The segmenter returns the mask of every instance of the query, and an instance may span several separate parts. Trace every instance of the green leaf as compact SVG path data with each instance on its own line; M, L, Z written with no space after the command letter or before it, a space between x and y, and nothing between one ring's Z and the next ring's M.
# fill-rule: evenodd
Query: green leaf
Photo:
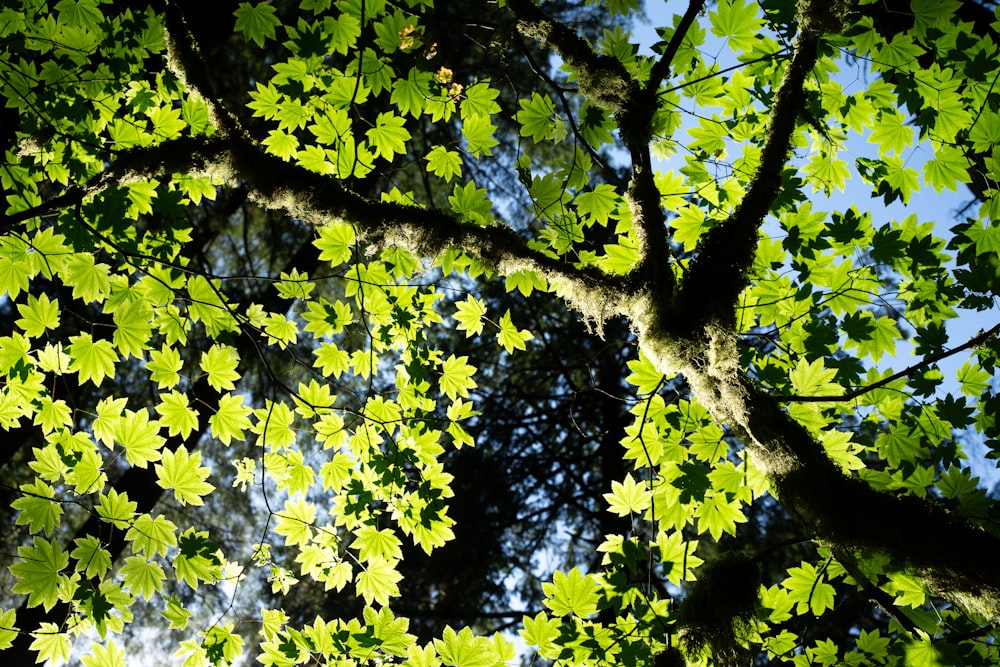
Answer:
M443 663L455 667L490 667L496 663L496 656L492 644L487 638L475 636L470 628L466 627L457 632L448 625L442 633L442 639L434 639L434 645Z
M957 190L958 185L969 182L968 168L971 164L969 159L960 148L949 145L942 145L935 148L934 159L924 163L924 175L927 182L939 193L944 189L953 191Z
M980 396L990 385L991 375L976 364L967 360L958 371L957 376L961 386L962 393L974 397Z
M521 124L520 135L530 137L537 143L548 140L558 142L565 138L567 132L564 120L556 113L554 103L548 95L542 95L538 93L532 93L531 99L522 99L519 103L520 109L516 115L516 121Z
M560 571L555 572L552 584L547 582L542 584L543 590L546 596L544 603L556 616L563 616L571 614L581 617L586 617L596 613L599 596L597 584L590 575L585 575L577 568L573 568L568 574Z
M468 356L457 357L451 355L442 363L441 376L439 382L441 389L452 401L459 397L467 398L469 390L476 387L474 376L476 368L468 364Z
M390 561L378 556L374 556L366 562L364 570L358 573L355 580L358 593L365 599L366 604L370 605L376 602L384 606L389 604L389 599L399 595L398 582L402 579L402 575L397 571L394 561Z
M401 113L410 115L416 118L422 116L425 100L430 94L430 86L433 76L430 72L412 68L406 79L399 78L394 81L390 101L398 107Z
M524 296L530 296L533 291L537 289L545 291L547 282L534 271L525 269L508 274L505 279L505 285L508 293L516 289Z
M718 37L727 38L731 47L738 51L747 51L752 49L759 33L763 27L763 22L757 15L758 4L741 0L723 0L719 4L717 12L710 12L709 16L712 27L711 32Z
M462 169L462 162L460 154L454 151L447 150L444 146L438 146L434 147L426 156L427 164L427 171L445 179L448 183L455 177L461 177Z
M899 572L893 572L889 575L889 581L885 586L886 591L895 596L894 604L916 608L923 606L927 599L927 591L922 581L911 575Z
M795 368L790 372L789 376L794 392L801 396L836 396L842 394L843 390L841 386L832 382L836 375L836 369L825 369L822 358L811 363L801 358Z
M135 511L138 503L129 500L126 492L119 493L116 489L112 488L105 494L101 494L99 503L95 509L98 516L104 521L110 523L117 529L125 529L130 525L135 517Z
M501 111L499 104L495 101L500 94L499 90L491 86L489 81L479 81L465 88L464 92L465 96L460 107L460 115L463 120L477 116L488 117Z
M319 259L330 263L335 266L345 263L351 259L355 240L354 230L350 225L337 223L322 226L317 229L318 237L314 242L315 246L321 251Z
M355 531L356 538L351 547L359 551L358 557L364 563L375 557L380 557L390 561L395 561L402 558L401 542L392 530L387 528L381 530L366 524Z
M166 606L160 614L168 621L170 629L184 630L187 626L192 613L184 608L177 596L171 595L166 597Z
M91 654L81 658L84 667L127 667L125 650L117 646L113 640L108 640L107 645L92 644L91 649Z
M10 609L8 610L0 610L0 651L5 650L11 647L18 634L16 623L16 609Z
M42 622L37 630L30 635L35 638L29 649L38 652L37 662L48 661L48 664L61 664L68 661L72 646L70 633L61 631L60 627L50 622Z
M101 544L97 537L91 534L73 541L77 546L70 554L76 561L76 569L83 572L87 578L103 578L111 566L111 555Z
M296 137L280 130L272 130L265 139L261 142L268 150L268 152L279 157L288 160L297 156L299 143Z
M232 346L216 343L203 354L200 363L200 368L207 373L209 386L218 391L231 391L235 389L234 382L240 379L240 373L236 370L240 360L237 350Z
M833 608L835 603L835 590L833 586L823 580L823 574L817 571L811 563L804 563L799 567L788 568L789 576L781 585L788 590L792 601L797 603L797 613L801 614L808 610L817 616L821 615L825 610Z
M576 198L577 209L579 213L593 223L600 225L606 225L610 216L620 205L621 199L614 187L608 184L603 183L596 186L590 191L580 193Z
M736 524L746 521L739 501L729 499L726 494L716 493L705 499L695 512L699 520L698 525L699 531L709 530L715 540L719 540L723 533L736 535Z
M466 300L456 303L456 311L453 316L457 324L456 329L467 332L467 338L476 335L481 334L484 326L484 317L487 311L486 307L483 302L470 295Z
M453 211L468 221L480 225L489 224L492 220L491 210L492 206L485 189L477 188L474 182L470 181L464 186L455 185L452 195L448 199Z
M500 142L493 136L497 129L488 116L473 115L463 120L462 131L463 135L466 139L467 149L473 156L478 157L482 155L492 156L492 149Z
M43 530L47 534L51 533L58 525L63 512L62 505L55 498L55 490L43 481L23 484L20 489L23 495L12 502L10 507L20 512L15 520L16 525L28 524L30 532L35 533Z
M285 543L289 546L304 546L311 540L316 516L316 506L301 497L286 500L283 511L277 513L277 522L275 528L276 533L285 537Z
M114 429L114 439L124 448L126 458L130 465L141 468L147 467L148 463L160 460L161 456L160 450L165 442L165 438L159 435L159 424L157 420L150 421L147 410L143 409L136 412L127 410Z
M59 315L59 305L57 301L51 301L46 294L42 293L37 297L29 294L27 304L18 304L18 310L22 317L16 321L15 325L21 328L29 338L35 338L41 336L48 330L54 330L58 328L60 320Z
M56 544L36 535L33 539L33 546L18 546L18 560L8 568L16 580L11 589L15 594L28 594L28 605L32 607L40 605L48 612L55 605L59 598L59 590L62 579L60 572L69 564L69 556Z
M609 503L611 512L620 516L626 516L642 512L650 507L652 499L652 495L645 485L636 482L632 476L627 474L624 483L616 481L612 482L612 492L604 494L604 499Z
M899 111L884 111L879 114L878 119L869 138L869 142L879 144L879 153L884 154L891 152L901 153L912 144L913 136L913 129L906 125L904 116Z
M161 394L161 402L155 408L160 416L160 424L168 428L168 434L172 437L179 435L186 440L198 426L198 412L190 406L187 396L176 391L172 391L168 394Z
M176 499L183 505L190 505L199 506L203 504L203 497L213 491L216 487L204 481L209 475L211 471L206 467L201 466L201 452L188 453L187 447L181 446L174 451L164 451L162 457L162 463L155 466L158 485L168 491L172 490Z
M276 28L281 22L276 16L276 9L267 2L263 2L253 5L243 1L235 12L236 19L235 30L243 33L246 37L262 47L266 39L274 39L276 35Z
M113 377L115 373L115 365L118 360L118 356L111 342L104 340L95 341L89 333L81 333L70 338L71 343L66 350L70 357L69 371L78 373L81 382L91 381L95 386L100 386L105 377Z
M526 350L526 341L533 339L533 334L526 330L518 330L511 320L510 310L508 310L501 319L499 323L499 331L496 336L497 340L510 355L515 349Z
M153 517L147 514L142 514L136 518L126 534L126 539L132 543L133 550L140 554L145 554L150 557L166 555L169 549L177 545L176 531L178 527L169 520L161 516Z
M391 161L395 154L402 154L406 152L405 142L411 138L409 131L404 127L405 119L390 112L384 112L377 117L375 127L367 131L366 135L370 143L374 146L376 154L387 160Z
M179 581L187 584L196 591L201 582L213 582L218 580L221 572L221 563L218 553L219 549L218 545L208 539L208 533L204 531L196 531L191 527L178 538L178 552L174 559L175 572Z

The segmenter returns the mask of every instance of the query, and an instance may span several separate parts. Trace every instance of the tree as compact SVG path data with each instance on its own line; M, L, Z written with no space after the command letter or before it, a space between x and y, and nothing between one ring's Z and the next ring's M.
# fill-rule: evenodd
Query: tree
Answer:
M995 155L1000 63L991 31L956 18L961 3L911 3L907 29L876 27L881 3L698 1L662 28L653 54L640 53L620 26L586 40L568 15L526 0L435 9L428 0L303 0L299 5L241 2L210 23L193 2L106 5L95 0L27 1L0 11L0 76L6 108L0 280L10 315L0 345L0 426L19 435L3 471L21 532L8 555L8 596L0 613L0 645L41 660L67 657L73 637L93 639L85 664L125 664L119 634L144 606L162 612L169 627L187 632L176 653L192 664L233 664L248 642L235 622L255 622L254 657L275 665L341 660L483 667L515 658L507 637L476 635L465 613L430 639L411 635L401 579L416 547L432 560L455 535L453 496L472 433L497 428L487 405L477 405L477 383L495 392L537 342L530 313L571 313L618 351L593 385L617 400L595 402L587 423L601 424L597 476L573 467L584 484L612 482L590 562L558 570L541 587L543 609L521 619L520 636L545 659L568 663L736 664L750 660L814 664L996 664L1000 597L998 509L970 472L962 438L981 437L996 452L998 402L992 382L1000 325L951 343L946 327L965 309L990 309L998 288ZM197 590L235 591L257 571L293 606L299 578L357 599L356 612L311 618L275 607L189 625ZM949 228L912 207L919 190L951 190L971 181L979 201ZM261 522L249 539L199 506L243 491ZM837 203L849 180L873 195L874 205ZM489 33L462 65L449 40ZM529 87L494 64L508 59L536 77ZM498 147L504 126L519 133L513 154ZM486 298L500 281L525 300ZM560 393L573 381L568 373L537 388ZM631 0L615 0L607 9L625 16L639 9ZM916 359L897 372L888 367L908 346ZM963 362L947 383L938 366L945 359ZM597 495L568 499L592 515ZM631 405L618 400L624 379L635 389ZM575 350L548 349L548 368Z

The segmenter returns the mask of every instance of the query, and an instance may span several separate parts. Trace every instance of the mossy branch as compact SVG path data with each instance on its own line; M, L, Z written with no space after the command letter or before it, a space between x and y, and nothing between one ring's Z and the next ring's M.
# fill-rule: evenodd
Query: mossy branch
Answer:
M581 92L597 105L613 111L618 111L624 107L637 89L636 84L620 62L615 57L597 54L588 43L573 30L549 16L529 0L508 0L507 4L517 20L517 29L525 36L539 41L544 45L551 45L567 65L574 69L577 74Z
M1000 539L934 501L875 490L864 481L844 474L826 455L822 447L805 428L783 410L780 403L741 373L741 389L728 395L743 395L742 418L737 426L756 464L771 480L773 492L799 524L810 527L817 540L836 551L862 556L887 555L893 565L921 577L931 591L993 621L1000 621L1000 570L994 565L1000 561Z

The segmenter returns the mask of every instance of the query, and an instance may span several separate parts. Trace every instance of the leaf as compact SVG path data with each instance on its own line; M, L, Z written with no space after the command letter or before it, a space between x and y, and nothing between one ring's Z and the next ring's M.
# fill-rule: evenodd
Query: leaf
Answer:
M530 340L535 336L526 330L518 330L511 320L510 311L508 310L501 319L499 326L499 331L496 338L509 354L515 349L526 350L526 341Z
M469 390L477 387L474 378L476 368L468 364L468 356L457 357L451 355L442 363L441 376L439 381L441 389L452 401L459 397L468 398Z
M835 599L835 590L832 585L822 580L824 576L810 563L804 563L799 567L788 568L789 577L782 583L783 587L789 591L792 601L797 603L797 613L801 614L808 610L817 616L821 615L825 610L834 608Z
M51 486L40 480L33 483L26 483L21 486L21 492L25 494L11 502L11 507L19 512L15 521L16 525L28 524L29 530L33 533L43 531L47 534L51 533L58 525L63 512L62 505L55 498L55 491Z
M962 393L968 396L977 397L989 388L991 379L991 375L976 364L967 360L958 371L957 376L961 386Z
M912 144L913 129L905 125L905 118L897 111L882 111L879 116L868 141L879 145L879 153L884 154L891 152L900 153Z
M208 374L207 380L210 386L217 391L231 391L235 389L234 382L240 379L240 375L236 369L240 360L237 350L231 346L217 343L203 353L199 367Z
M620 516L628 516L635 513L640 513L650 507L652 496L646 486L635 481L631 474L627 474L624 483L616 481L612 482L612 492L604 494L604 499L609 503L611 512Z
M108 640L108 645L92 644L91 649L91 654L81 658L84 667L127 667L125 650L121 648L112 640Z
M597 612L597 605L599 598L597 584L590 575L585 575L577 568L573 568L568 574L560 571L555 572L552 583L543 583L542 587L546 597L544 604L558 616L563 616L571 614L584 618Z
M111 555L101 544L97 537L91 534L73 541L77 546L70 554L72 558L76 560L76 569L83 572L87 578L103 578L111 566Z
M836 369L826 369L821 358L810 363L801 358L789 375L795 394L802 396L836 396L844 392L841 386L832 382L836 375Z
M712 27L711 32L718 37L727 38L732 48L738 51L746 51L752 48L757 37L763 27L763 22L757 15L757 4L740 0L723 0L719 4L717 12L711 12L709 16Z
M161 457L160 451L166 439L159 435L159 424L157 420L150 421L146 409L135 412L128 409L114 429L114 439L125 451L126 458L130 465L141 468L145 468L149 462L159 461Z
M9 609L7 610L0 610L0 651L5 650L11 647L18 634L16 623L16 609Z
M365 565L364 570L358 573L355 579L357 591L365 600L366 604L377 602L381 605L388 605L390 598L399 595L398 582L402 579L402 575L396 570L394 561L390 561L374 555Z
M463 120L476 116L487 117L500 112L501 108L496 101L500 94L499 90L491 86L489 81L479 81L465 88L465 96L460 106L460 115Z
M375 127L367 131L366 135L369 141L374 148L377 155L391 161L395 154L402 154L406 152L405 143L412 137L405 127L405 119L390 112L384 112L377 117Z
M116 489L112 488L105 494L100 494L100 501L95 509L98 516L104 521L112 524L116 529L127 529L134 519L137 506L136 502L130 501L126 492L119 493Z
M542 95L538 93L532 93L531 99L523 99L519 101L520 108L515 117L517 121L521 126L520 132L521 136L531 137L537 144L548 139L559 143L567 134L564 120L556 114L554 103L548 95Z
M483 330L484 324L483 318L486 313L486 307L481 301L470 295L466 300L456 303L456 311L453 316L457 324L456 329L467 332L467 338L476 335L481 334Z
M168 394L161 395L161 403L155 407L160 416L160 424L168 428L168 434L172 437L179 435L186 440L198 426L198 412L190 406L187 396L176 391L172 391Z
M610 214L614 212L621 203L621 199L614 187L608 184L603 183L597 185L591 190L577 195L576 202L578 212L593 223L600 225L607 224Z
M67 348L67 352L70 358L69 371L78 373L81 382L91 381L95 386L100 386L104 378L115 375L115 365L118 360L118 356L110 342L106 340L99 340L95 341L89 333L81 333L70 338L71 343Z
M297 155L299 143L296 137L280 130L272 130L265 139L261 142L268 150L268 152L283 159L289 160Z
M934 159L924 163L924 176L927 182L939 193L944 189L955 191L958 185L969 181L968 168L971 164L969 159L958 147L947 145L935 147Z
M372 526L366 524L355 531L355 540L350 547L358 549L360 561L366 562L375 557L381 557L389 561L394 561L402 558L401 542L392 530L387 528L379 530Z
M696 512L699 520L698 525L698 531L708 530L715 540L719 540L723 533L736 535L736 524L746 521L739 501L729 500L727 494L715 493L704 499Z
M204 481L209 475L211 471L206 467L201 466L201 452L197 451L189 455L188 451L185 446L181 446L174 451L164 451L162 457L162 463L155 466L158 485L168 491L172 490L176 499L183 505L190 505L199 506L203 504L203 497L213 491L216 487Z
M61 579L60 572L69 564L69 556L56 544L36 535L33 539L33 546L18 546L18 560L7 568L16 579L11 589L15 594L28 594L28 605L32 607L40 605L48 612L58 602Z
M235 30L244 34L247 39L254 41L257 45L262 47L266 39L274 39L276 35L276 28L281 22L276 16L276 9L267 2L263 2L253 5L247 2L242 2L234 13L236 17Z
M470 628L466 627L457 632L448 625L442 633L442 639L434 639L434 645L443 663L455 667L489 667L496 664L496 656L492 644L487 638L475 636Z
M321 251L319 259L330 263L335 266L342 264L351 259L353 252L353 246L355 242L355 237L353 229L349 224L333 223L317 228L318 237L313 244Z
M462 162L460 154L454 151L450 151L440 145L435 147L426 155L427 165L427 171L445 179L448 183L455 177L461 177L462 169Z
M37 662L48 661L48 664L61 664L68 661L72 647L72 643L69 633L61 631L56 624L49 622L42 622L37 630L30 634L35 638L29 649L37 652Z
M42 293L37 297L29 294L27 303L17 305L22 318L16 321L15 325L21 328L29 338L35 338L40 336L50 329L57 329L60 323L58 302L50 300L46 294Z
M169 520L161 516L152 517L148 514L142 514L136 518L126 534L126 540L132 542L132 547L137 553L151 556L165 556L170 548L177 545L176 531L178 527Z
M193 590L197 590L201 582L213 582L218 580L221 572L220 568L221 562L217 553L219 549L218 545L208 539L208 533L204 531L196 531L190 528L180 536L178 543L178 552L174 559L174 566L178 581L188 584Z
M274 531L285 538L285 543L289 546L305 546L312 537L312 531L316 516L316 506L302 498L298 498L286 500L283 511L277 514L277 523Z
M488 116L474 115L465 119L462 125L462 132L466 140L466 149L475 157L492 155L492 148L500 142L493 136L497 129Z

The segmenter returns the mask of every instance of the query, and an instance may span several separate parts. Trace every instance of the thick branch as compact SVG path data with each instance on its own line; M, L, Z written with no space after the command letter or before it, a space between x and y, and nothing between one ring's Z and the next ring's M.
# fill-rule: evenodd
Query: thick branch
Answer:
M549 16L529 0L508 0L507 4L517 19L518 30L527 37L535 39L545 45L551 45L565 62L576 71L579 80L580 90L596 104L605 108L617 111L623 108L638 88L620 61L613 57L597 54L586 41L573 30Z
M995 568L1000 559L1000 539L965 520L935 501L877 491L860 479L845 476L828 458L821 447L805 428L786 413L777 401L744 376L740 380L745 398L743 403L745 436L756 464L768 474L775 494L786 508L801 524L813 527L818 539L832 547L865 556L888 554L892 566L912 571L921 577L931 590L994 621L1000 620L1000 569Z

